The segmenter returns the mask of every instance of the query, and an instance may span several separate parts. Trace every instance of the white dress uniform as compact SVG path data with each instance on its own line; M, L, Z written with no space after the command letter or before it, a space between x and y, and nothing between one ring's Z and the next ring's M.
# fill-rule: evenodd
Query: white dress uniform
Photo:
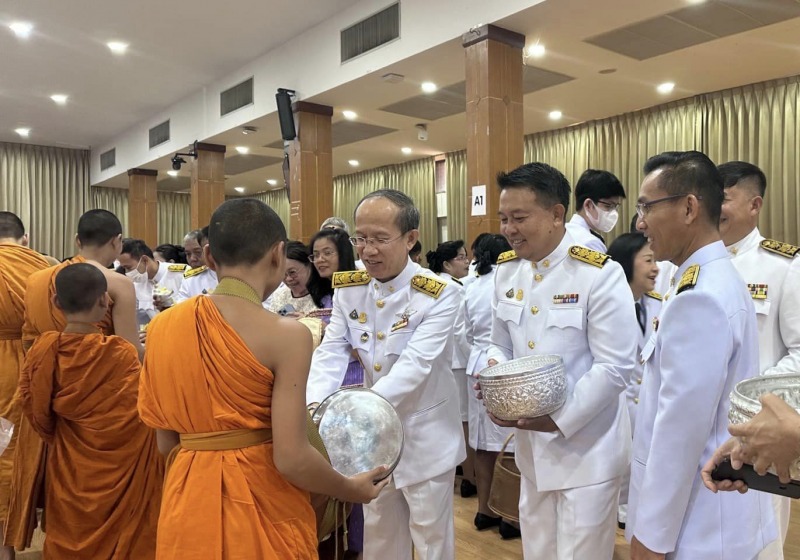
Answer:
M668 293L670 286L670 281L677 271L677 267L672 263L668 261L659 261L656 263L659 270L655 282L654 291L662 295Z
M477 392L472 388L477 381L478 373L488 366L488 351L491 344L492 300L496 267L493 267L491 272L477 277L466 287L466 329L467 339L471 349L467 366L467 377L472 385L469 392L469 444L472 449L499 452L504 442L514 429L499 426L490 420L483 402L477 398ZM514 440L512 439L507 448L508 452L514 452Z
M216 272L205 266L197 267L186 271L180 288L176 296L173 298L176 304L195 296L212 293L218 284L218 280Z
M173 294L178 294L183 281L184 275L190 269L188 264L180 264L166 263L160 262L158 271L152 280L154 285L161 286L172 290Z
M590 249L605 253L607 249L605 244L601 238L594 234L585 219L579 214L575 213L566 225L566 229L576 244L581 245Z
M459 293L460 302L454 327L454 342L452 367L455 381L457 386L462 422L468 422L469 415L468 409L470 385L472 384L466 374L466 370L470 352L470 346L467 340L465 317L465 289L460 280L454 278L448 273L443 272L438 274L445 282Z
M645 364L634 442L626 538L636 537L647 548L676 560L734 559L751 560L777 536L769 494L751 491L744 495L726 492L713 493L704 488L699 472L718 446L727 440L729 396L736 383L758 374L757 328L753 304L722 243L718 241L700 248L677 269L674 293L666 295L658 326L640 354Z
M746 283L755 307L758 326L759 354L759 371L763 374L800 373L800 258L795 258L800 249L795 246L767 239L756 228L739 242L727 247L734 266ZM777 524L781 537L769 545L758 557L762 560L783 559L783 544L787 534L791 508L791 499L773 495Z
M600 560L613 558L618 496L621 479L629 464L631 435L624 395L634 364L638 325L636 321L632 294L621 267L605 255L578 245L567 232L557 248L541 261L531 262L501 255L495 279L493 324L488 358L501 361L537 354L557 354L563 358L567 379L567 399L562 408L550 415L560 430L551 434L523 430L516 430L516 462L521 472L520 520L524 555L527 559L558 559L589 558Z
M357 351L365 369L364 384L386 398L395 408L403 423L405 434L403 455L393 475L393 480L372 503L364 506L364 558L409 560L412 554L412 542L419 560L452 560L454 555L453 492L455 468L466 456L456 387L451 369L453 353L453 329L459 305L458 291L409 259L403 271L390 282L372 280L366 271L341 272L334 275L333 312L322 343L314 352L307 389L307 402L318 402L339 389L349 362L351 347Z

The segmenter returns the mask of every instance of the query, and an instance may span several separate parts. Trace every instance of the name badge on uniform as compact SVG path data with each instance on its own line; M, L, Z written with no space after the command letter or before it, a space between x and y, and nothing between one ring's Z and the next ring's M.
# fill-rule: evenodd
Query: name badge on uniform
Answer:
M579 299L579 294L558 294L553 296L553 304L571 304L578 303Z
M748 289L751 295L752 299L767 299L768 289L768 284L747 284Z

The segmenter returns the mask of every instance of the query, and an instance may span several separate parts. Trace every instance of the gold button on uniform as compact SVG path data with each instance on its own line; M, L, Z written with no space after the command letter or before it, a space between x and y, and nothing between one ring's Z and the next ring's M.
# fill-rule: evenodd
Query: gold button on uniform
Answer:
M645 362L645 359L644 358L640 358L639 362L642 366Z
M529 341L528 343L528 347L531 349L533 349L535 348L535 344L534 341Z
M386 303L382 300L378 300L377 299L376 304L378 308L383 308L385 304Z
M550 263L548 259L545 259L542 264L545 268L549 267Z
M639 403L639 398L637 397L635 398L634 399L634 403L637 404Z
M544 277L540 274L538 273L534 276L534 280L537 282L541 282L543 278Z
M532 306L530 309L531 313L534 315L538 314L539 310L540 309L536 306Z
M376 372L380 372L382 368L381 364L377 363L375 364L374 365L374 369Z
M642 383L642 379L640 378L636 380L637 384L641 385Z
M393 286L389 286L389 288L388 288L391 294L392 293L394 292L394 288Z
M381 331L380 330L377 334L378 341L379 340L383 340L385 337L385 333Z

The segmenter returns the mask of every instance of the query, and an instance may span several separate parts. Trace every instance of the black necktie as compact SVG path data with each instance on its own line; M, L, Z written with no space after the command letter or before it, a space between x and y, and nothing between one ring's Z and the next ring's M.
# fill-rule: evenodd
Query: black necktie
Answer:
M636 302L635 305L637 319L641 329L642 333L645 334L646 328L646 311L640 302Z

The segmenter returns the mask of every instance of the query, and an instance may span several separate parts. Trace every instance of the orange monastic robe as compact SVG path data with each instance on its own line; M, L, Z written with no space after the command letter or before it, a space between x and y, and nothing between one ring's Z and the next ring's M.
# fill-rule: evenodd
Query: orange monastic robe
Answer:
M11 484L13 458L15 450L21 410L14 398L24 357L21 334L24 316L24 299L27 281L30 275L49 266L43 257L29 248L9 243L0 243L0 417L5 418L15 425L13 437L7 449L0 457L0 524L5 523L8 511L7 507Z
M40 499L43 485L45 447L41 439L32 428L26 418L23 417L17 430L18 438L12 473L11 493L8 506L9 512L4 539L5 545L21 549L29 547L36 524L35 510ZM22 339L24 347L29 347L40 334L50 331L62 331L66 324L66 320L62 312L52 305L52 297L55 293L55 276L65 267L71 264L87 262L83 257L77 256L60 264L35 273L29 277L25 298L25 311L22 329ZM110 305L104 320L98 326L105 335L114 334Z
M288 483L273 464L272 442L234 450L216 451L180 450L167 473L158 530L157 559L162 560L200 558L212 560L245 559L274 560L317 558L317 543L314 512L309 504L309 494ZM270 428L273 374L258 361L237 334L225 321L210 297L197 297L158 315L148 327L148 346L140 381L139 412L146 425L183 434Z
M48 520L43 553L45 559L144 560L155 558L156 534L165 462L158 451L155 431L144 425L138 416L137 403L140 364L135 346L118 336L48 332L39 336L27 356L19 385L23 411L33 427L47 444L45 509Z

